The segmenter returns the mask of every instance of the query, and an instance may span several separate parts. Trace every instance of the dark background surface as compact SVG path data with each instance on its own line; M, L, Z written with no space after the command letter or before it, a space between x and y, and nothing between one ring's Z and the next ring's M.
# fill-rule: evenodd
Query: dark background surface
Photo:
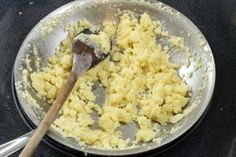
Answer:
M161 157L236 157L236 69L235 71L236 63L236 0L163 0L161 1L175 8L184 14L194 22L204 34L212 49L216 63L217 74L215 91L210 109L201 123L193 133L180 143L169 150L158 156ZM68 0L33 0L29 1L25 0L0 0L0 144L4 143L21 135L29 131L16 109L11 90L11 74L14 61L18 51L25 37L37 22L46 15L55 9L70 1ZM34 155L36 157L52 157L67 156L62 154L43 143L42 142ZM155 153L148 155L155 156ZM12 156L18 156L16 154Z

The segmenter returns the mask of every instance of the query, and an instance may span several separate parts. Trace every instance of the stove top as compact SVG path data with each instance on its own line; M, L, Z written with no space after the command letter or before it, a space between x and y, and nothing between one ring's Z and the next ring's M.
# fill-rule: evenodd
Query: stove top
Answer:
M216 62L217 75L215 92L212 101L212 103L205 117L198 127L186 138L176 145L157 156L162 157L223 157L227 156L232 157L236 156L236 78L236 15L236 1L232 0L200 0L196 1L182 0L160 0L163 2L175 8L184 14L196 24L203 33L211 46ZM20 47L24 39L31 29L45 16L52 11L70 1L71 0L1 0L0 3L0 144L4 143L26 133L30 130L24 122L18 112L14 103L11 87L11 74L15 58ZM54 157L67 156L42 142L34 155L36 157ZM150 157L156 156L158 152L153 152L146 155ZM16 152L13 157L19 155Z

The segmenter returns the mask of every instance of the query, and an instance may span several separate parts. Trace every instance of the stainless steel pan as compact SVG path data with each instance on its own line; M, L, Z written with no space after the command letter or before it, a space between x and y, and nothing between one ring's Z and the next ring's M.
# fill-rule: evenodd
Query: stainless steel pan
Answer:
M23 80L29 78L24 78L22 74L22 67L26 68L25 58L28 55L33 62L31 63L32 71L36 71L35 64L35 54L33 53L33 49L37 49L41 60L40 65L42 66L46 63L46 59L54 54L55 50L59 45L62 39L66 37L64 30L65 25L76 22L82 18L87 18L91 23L100 26L104 17L109 18L109 20L118 20L115 15L118 11L117 7L121 10L131 10L139 14L146 12L154 18L157 18L165 22L166 29L174 35L184 37L187 46L190 47L192 54L196 53L191 60L191 64L188 68L183 65L179 70L179 74L187 83L192 89L192 98L188 105L188 108L193 108L192 112L181 121L174 125L161 126L162 131L159 136L164 138L161 142L153 142L130 149L124 150L101 150L86 146L82 146L72 138L66 138L61 135L55 130L51 128L47 135L56 141L70 148L87 153L105 155L127 155L139 153L159 148L178 138L192 127L200 118L208 106L213 93L215 82L215 64L211 50L205 38L196 26L186 17L174 9L160 2L154 1L143 2L135 0L130 1L124 0L78 0L61 7L48 15L37 24L28 35L24 41L20 49L15 62L14 71L14 82L18 99L22 108L28 117L35 125L39 124L43 113L47 111L49 104L44 100L38 98L35 91L31 87L26 85ZM21 90L27 90L29 94L39 102L40 108L32 107L32 102L30 102L25 99L26 95L22 94ZM194 68L195 61L194 56L199 56L202 66L197 70L193 71L192 77L187 77L186 74ZM124 130L124 134L129 137L134 137L135 128L131 127L126 127ZM171 58L173 62L186 60L183 56L172 53ZM0 147L9 151L9 146L13 143L8 143L8 144ZM27 134L22 141L24 142L28 140L29 133ZM20 147L20 145L13 142L16 146L14 149ZM6 153L8 151L2 151L2 153ZM18 140L18 143L23 143Z

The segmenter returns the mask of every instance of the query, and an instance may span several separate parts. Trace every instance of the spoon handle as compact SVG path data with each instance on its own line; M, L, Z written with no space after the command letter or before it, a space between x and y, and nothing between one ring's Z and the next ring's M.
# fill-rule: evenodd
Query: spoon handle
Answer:
M63 105L67 98L74 86L76 82L77 78L76 74L73 72L72 72L65 85L59 95L54 102L45 116L41 122L33 135L29 141L24 148L19 157L28 157L32 156L33 153L44 136L47 132L49 128L56 118L58 113Z

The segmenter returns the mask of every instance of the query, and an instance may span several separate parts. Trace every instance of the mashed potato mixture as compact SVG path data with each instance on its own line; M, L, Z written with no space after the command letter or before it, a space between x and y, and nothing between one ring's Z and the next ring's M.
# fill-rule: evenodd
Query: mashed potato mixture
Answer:
M102 45L106 45L107 38L112 39L112 46L109 57L79 78L72 92L61 110L58 118L54 123L55 128L64 135L76 138L80 142L103 149L121 149L126 148L132 144L131 140L122 138L122 133L119 129L120 126L132 123L137 123L138 128L135 133L137 143L153 141L156 136L155 123L166 125L172 123L176 123L183 118L183 109L189 101L187 94L189 89L185 82L178 76L177 70L177 66L171 63L167 51L162 45L157 42L158 37L168 36L168 32L164 31L161 22L152 20L148 14L144 14L137 18L131 13L125 13L120 16L120 20L118 23L107 21L104 22L100 38L96 37L96 40L100 41ZM42 96L47 98L50 103L55 100L70 74L72 63L73 54L72 49L72 42L77 33L85 29L95 27L85 20L81 20L78 24L70 25L65 30L69 32L67 38L62 41L59 49L55 56L49 58L47 66L40 71L31 74L32 87ZM105 90L105 100L104 104L100 105L96 103L96 96L93 91L94 84L98 82ZM95 112L98 116L98 120L94 119L91 115ZM94 128L95 123L98 127Z

